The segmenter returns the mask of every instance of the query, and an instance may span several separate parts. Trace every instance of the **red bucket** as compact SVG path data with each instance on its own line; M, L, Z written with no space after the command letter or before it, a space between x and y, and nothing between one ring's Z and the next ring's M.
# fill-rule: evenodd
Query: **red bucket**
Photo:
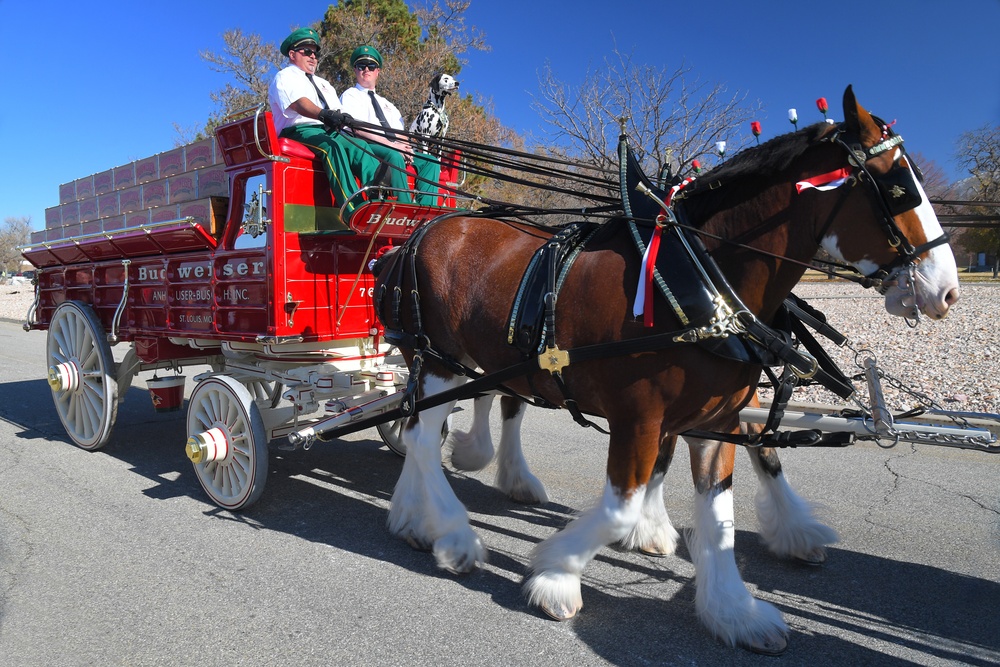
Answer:
M156 412L171 412L180 410L183 404L185 376L178 376L168 377L153 377L146 382Z

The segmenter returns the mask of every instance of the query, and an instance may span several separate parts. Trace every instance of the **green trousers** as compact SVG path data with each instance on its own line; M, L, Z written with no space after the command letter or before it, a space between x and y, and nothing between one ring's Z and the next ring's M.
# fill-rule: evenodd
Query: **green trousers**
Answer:
M440 173L440 158L427 153L414 152L414 165L418 175L416 186L417 192L417 204L438 206Z
M321 124L299 124L282 129L281 136L295 140L307 145L321 158L337 206L343 206L358 189L355 179L356 174L364 184L370 181L371 175L366 179L366 174L373 174L379 163L374 157L352 143L338 132L327 131ZM351 201L344 212L349 216L361 201L356 199Z
M361 177L362 183L369 184L374 181L379 162L385 162L388 166L390 184L401 203L413 203L413 198L409 190L403 154L397 150L383 144L367 141L369 150L378 158L374 168L370 174L362 173ZM439 193L440 165L439 159L429 154L414 152L414 165L418 178L416 179L417 203L424 205L437 205Z

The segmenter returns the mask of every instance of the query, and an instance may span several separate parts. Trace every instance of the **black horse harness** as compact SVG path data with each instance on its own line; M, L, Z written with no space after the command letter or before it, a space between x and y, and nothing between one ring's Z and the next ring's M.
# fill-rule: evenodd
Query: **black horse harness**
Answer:
M681 344L696 344L725 358L761 366L776 388L770 414L760 435L742 436L691 430L687 435L752 445L783 446L814 445L842 446L851 443L851 434L825 434L819 431L775 432L794 387L801 380L818 382L843 398L849 398L855 389L811 333L810 328L842 346L847 339L827 324L823 315L791 294L770 326L760 321L742 303L705 247L697 230L676 217L673 208L663 203L663 192L649 184L622 135L619 152L622 203L637 250L642 254L651 232L636 221L656 219L669 228L664 261L657 264L652 281L687 329L562 350L555 345L555 318L558 295L564 279L599 225L581 222L561 228L533 255L513 301L507 339L522 352L522 362L487 376L437 351L424 333L414 259L424 232L437 221L470 212L447 214L418 229L392 257L385 269L396 273L394 280L386 280L375 297L376 309L386 328L386 340L415 350L410 377L400 410L402 416L452 400L468 398L496 389L514 395L503 383L544 369L550 373L563 395L563 404L583 426L594 426L580 411L562 379L563 368L578 362L661 350ZM903 140L876 117L886 140L866 150L840 126L828 139L846 148L856 181L868 182L883 214L880 223L898 257L856 282L885 291L889 281L903 269L912 272L921 254L948 241L946 234L914 247L893 217L922 203L912 170L898 167L882 177L873 175L864 162L900 145ZM416 392L425 355L457 374L474 378L465 385L416 401ZM406 271L411 282L410 311L414 332L403 332L401 315L404 299L400 286ZM633 190L650 194L649 201L632 202L629 195ZM771 371L770 366L785 366L779 378ZM535 405L557 407L538 397ZM396 284L391 297L385 283ZM656 212L650 210L649 202L656 202Z

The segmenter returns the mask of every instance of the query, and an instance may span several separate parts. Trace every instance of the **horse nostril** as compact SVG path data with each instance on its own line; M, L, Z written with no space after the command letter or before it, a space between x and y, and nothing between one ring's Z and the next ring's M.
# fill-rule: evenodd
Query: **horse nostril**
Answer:
M960 292L958 288L953 288L945 294L944 301L949 307L955 304L959 300L960 296Z

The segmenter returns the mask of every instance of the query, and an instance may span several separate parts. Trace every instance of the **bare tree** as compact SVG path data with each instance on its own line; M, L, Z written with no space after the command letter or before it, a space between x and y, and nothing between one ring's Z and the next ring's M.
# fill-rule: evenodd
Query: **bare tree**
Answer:
M283 58L273 42L264 42L258 34L244 34L240 29L233 29L223 33L224 50L220 53L206 50L199 53L211 69L230 78L221 89L211 93L210 97L218 109L208 119L204 132L200 132L195 129L175 127L182 139L195 139L208 134L229 114L267 102L268 87L276 71L282 64Z
M17 248L28 243L30 239L31 227L31 216L7 217L0 229L0 267L5 271L16 271L20 269L22 258Z
M581 85L574 87L558 79L547 63L539 74L539 93L532 106L551 127L555 139L571 154L576 154L585 162L608 169L617 169L616 147L623 118L633 148L637 153L647 174L655 178L667 164L675 175L690 172L692 160L698 159L708 165L717 159L715 142L726 141L730 152L740 147L747 141L737 128L744 126L760 112L760 102L748 103L744 93L729 94L722 84L710 86L691 78L691 69L683 65L672 72L665 68L635 64L630 56L615 49L602 68L588 71Z
M953 201L960 198L959 190L956 184L952 183L943 169L936 162L927 159L917 151L909 155L913 164L917 166L923 178L922 187L931 201ZM934 204L933 208L938 216L942 217L942 224L944 224L944 216L960 213L958 209L954 204ZM956 228L949 231L950 235L950 243L953 248L964 245L963 237L967 229Z
M995 203L1000 202L1000 125L987 125L963 134L958 142L957 159L960 166L967 171L970 177L969 187L964 197L969 200ZM971 253L986 252L993 255L993 278L1000 276L1000 224L989 227L968 229L963 235L962 244ZM992 210L998 212L998 207Z

